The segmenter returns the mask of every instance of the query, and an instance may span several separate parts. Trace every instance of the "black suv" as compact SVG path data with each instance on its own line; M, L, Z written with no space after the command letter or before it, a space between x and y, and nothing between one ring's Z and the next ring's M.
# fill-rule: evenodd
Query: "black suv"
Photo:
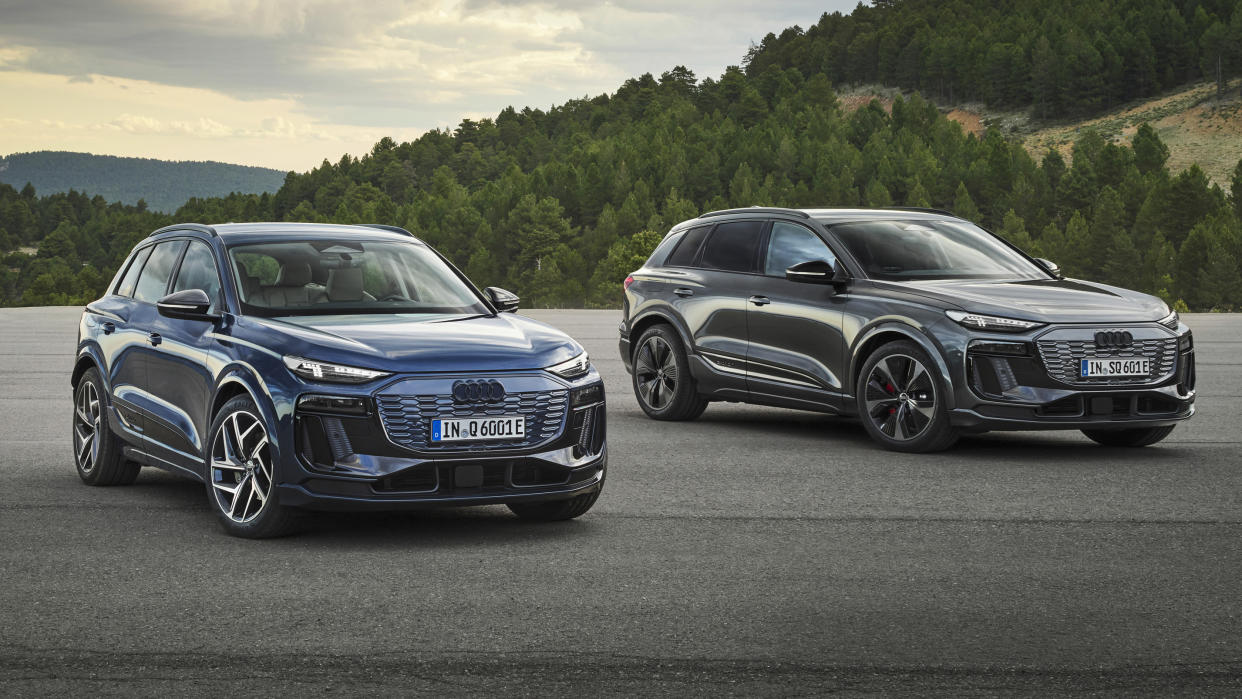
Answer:
M969 222L937 210L778 209L757 207L713 212L674 226L643 267L627 278L620 348L641 407L652 419L679 420L698 418L710 400L738 401L859 416L868 433L883 446L897 451L924 452L949 448L961 433L995 430L1079 429L1098 444L1142 447L1160 441L1194 412L1194 356L1191 332L1160 299L1124 289L1063 277L1055 263L1033 257Z

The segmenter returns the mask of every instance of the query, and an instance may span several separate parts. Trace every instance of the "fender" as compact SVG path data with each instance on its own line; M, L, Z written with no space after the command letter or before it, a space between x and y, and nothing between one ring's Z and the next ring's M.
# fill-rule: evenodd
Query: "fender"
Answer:
M278 410L269 395L267 385L248 364L236 363L227 367L219 374L212 394L211 405L215 406L219 398L223 392L239 387L246 393L257 408L261 417L271 433L269 446L273 454L273 464L283 464L279 450L282 441L278 435L286 426L282 421ZM215 436L208 433L206 442L208 451L212 446L210 440ZM291 408L285 416L291 418L292 413ZM291 429L291 419L285 421ZM204 478L210 478L210 473L205 473ZM215 415L211 414L211 421L214 422Z
M861 350L873 338L882 333L899 333L919 346L930 356L939 374L943 385L949 388L946 392L946 408L951 409L956 408L951 374L940 345L919 325L915 324L913 320L900 317L889 316L878 318L871 324L863 328L855 337L850 349L850 364L848 378L850 395L856 395L855 378L858 370L867 358L861 355Z

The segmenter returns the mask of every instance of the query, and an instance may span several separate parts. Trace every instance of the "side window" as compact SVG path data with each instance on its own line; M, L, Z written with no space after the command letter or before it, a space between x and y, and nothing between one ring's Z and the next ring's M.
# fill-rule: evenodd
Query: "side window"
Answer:
M835 264L835 257L825 243L812 231L799 225L778 221L773 224L768 247L765 268L765 275L784 277L786 269L800 263L815 260L823 260Z
M681 236L681 240L666 262L666 266L692 266L704 238L711 227L700 227L691 229Z
M165 295L170 275L179 255L185 244L185 240L176 240L157 244L141 272L133 295L136 300L154 303Z
M221 285L215 258L209 246L202 241L191 241L177 274L173 289L174 292L190 289L202 289L212 301L211 311L215 311L219 304Z
M122 296L132 296L138 279L139 274L152 251L152 247L148 246L137 253L132 257L129 266L126 270L124 275L114 292L115 293Z
M672 249L679 241L682 236L680 233L665 238L660 242L644 264L647 267L655 267L662 266Z
M757 256L761 234L764 225L764 221L738 221L718 225L706 243L702 258L701 267L738 272L755 272L757 265Z

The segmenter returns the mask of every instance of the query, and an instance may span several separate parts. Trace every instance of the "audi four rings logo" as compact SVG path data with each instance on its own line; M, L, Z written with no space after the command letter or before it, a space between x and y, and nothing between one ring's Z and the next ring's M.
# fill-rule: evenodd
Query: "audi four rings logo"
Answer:
M1127 331L1103 331L1095 333L1095 343L1097 347L1104 348L1123 348L1132 346L1133 342L1133 337L1131 333Z
M456 402L498 402L504 400L506 393L504 387L496 380L468 380L466 381L456 381L452 387L452 394Z

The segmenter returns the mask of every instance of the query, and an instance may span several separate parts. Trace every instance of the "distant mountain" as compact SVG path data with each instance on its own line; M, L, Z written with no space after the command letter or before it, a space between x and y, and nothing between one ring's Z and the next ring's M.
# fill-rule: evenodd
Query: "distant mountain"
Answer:
M144 198L150 210L173 212L191 197L201 198L223 196L233 192L252 194L278 191L287 173L273 169L208 161L170 161L58 151L41 151L0 157L0 181L19 189L29 182L39 194L65 192L71 189L130 204Z

